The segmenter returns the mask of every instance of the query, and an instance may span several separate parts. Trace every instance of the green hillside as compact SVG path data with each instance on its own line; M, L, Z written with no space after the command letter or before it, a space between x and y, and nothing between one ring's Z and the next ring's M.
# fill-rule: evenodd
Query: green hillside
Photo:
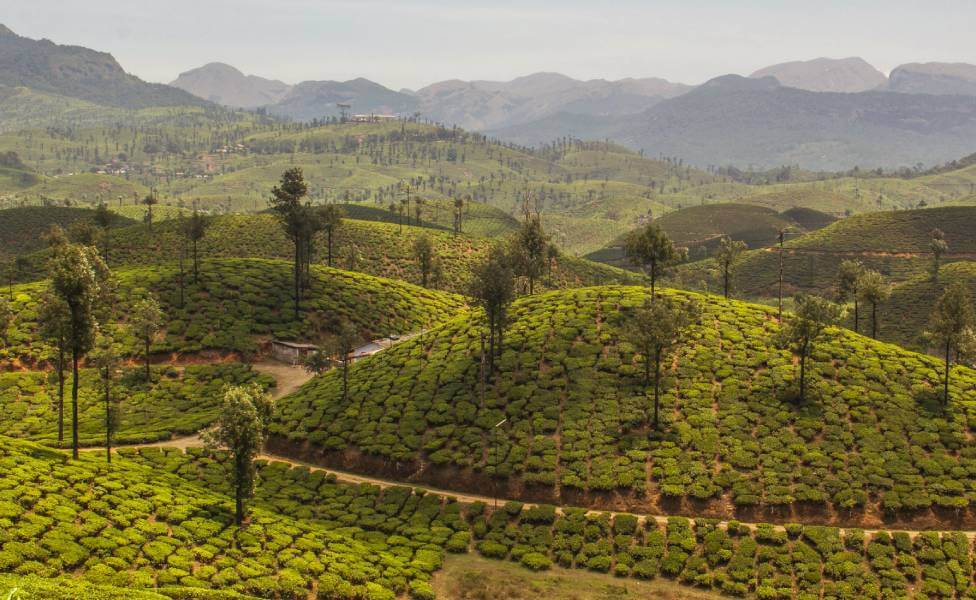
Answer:
M267 376L255 374L249 366L238 363L221 363L212 365L190 365L183 368L168 366L153 368L153 384L146 384L142 367L129 367L114 384L114 397L120 401L116 411L118 419L114 436L115 443L127 444L171 439L175 435L196 433L214 421L224 385L235 385L256 381L267 387L275 382ZM50 445L57 443L56 411L51 410L57 403L57 377L51 372L12 371L0 374L0 426L6 435L25 438ZM81 371L79 391L79 440L85 446L104 444L104 389L98 374L93 370L86 369ZM65 439L70 440L70 416L71 378L68 372L65 389L66 409Z
M256 505L247 528L233 526L233 498L203 486L121 458L109 465L95 452L69 463L61 452L0 437L0 466L5 474L0 492L1 543L0 562L3 572L49 578L68 576L90 583L139 590L155 590L178 599L234 597L205 591L176 593L168 588L185 587L233 591L265 599L306 600L314 590L320 597L391 599L411 586L422 586L440 563L443 552L439 547L452 531L431 518L429 501L414 513L407 513L386 532L365 530L338 519L338 512L331 519L289 516L271 506ZM369 491L330 485L321 473L311 479L342 492L369 500Z
M649 403L632 346L620 339L624 310L640 305L648 292L642 288L598 287L543 294L519 300L514 306L498 373L480 400L478 380L480 318L461 315L423 340L412 340L357 364L351 369L348 399L343 401L338 374L322 375L282 401L279 421L274 428L278 445L361 468L395 469L399 477L418 476L444 485L485 487L494 473L503 478L507 494L660 513L693 506L697 515L729 516L743 510L774 514L792 505L849 510L853 514L947 506L967 507L973 501L966 432L976 418L976 372L955 368L955 400L947 411L938 407L939 361L835 329L814 354L812 400L802 406L783 399L798 375L790 354L774 347L778 327L772 309L700 296L705 311L700 324L690 328L667 370L675 385L663 399L664 434L649 439L644 425ZM668 292L675 299L696 297L686 293ZM491 426L508 418L497 432Z
M766 524L753 526L677 517L659 520L626 514L597 513L571 507L525 506L517 502L503 503L495 509L483 503L461 505L429 493L419 497L408 488L340 485L307 470L273 462L262 467L257 503L291 516L349 523L375 541L410 518L406 536L422 538L428 521L433 538L424 548L442 544L449 553L475 552L487 558L509 560L533 571L550 573L558 567L612 574L616 579L607 581L610 597L618 597L627 578L681 583L660 598L702 598L702 589L751 598L840 598L897 597L912 589L924 595L950 597L954 589L966 594L973 589L972 579L951 573L969 573L973 553L964 532L889 533L792 524L783 529ZM125 455L158 471L170 472L226 490L226 465L192 454L143 450ZM490 589L503 589L513 570L487 564ZM400 544L413 541L394 535ZM497 598L487 591L478 598ZM443 566L449 569L452 558L448 557Z
M859 258L867 267L879 271L894 283L906 281L931 269L930 232L937 227L944 231L950 252L942 259L947 262L976 259L976 238L972 234L972 223L976 222L976 207L961 206L863 214L844 219L822 229L787 242L784 255L784 278L788 295L795 290L829 290L833 288L840 263L845 259ZM748 296L776 294L779 258L776 251L758 250L747 253L737 268L734 283L737 292ZM703 278L711 265L707 263L689 264L682 268L681 279L688 282Z
M179 303L179 272L174 264L117 270L122 303L115 307L114 318L124 322L127 308L145 289L157 295L167 319L162 337L151 347L154 353L178 354L214 350L250 354L262 350L271 337L306 340L333 332L341 318L348 319L364 339L385 335L408 333L440 322L457 314L464 307L464 300L457 295L425 289L411 284L313 265L311 283L302 304L302 320L295 321L292 306L292 266L288 262L256 259L214 259L201 262L198 284L194 284L190 269L185 274L184 304ZM46 284L34 283L14 287L13 307L16 315L8 332L9 347L0 349L0 358L18 359L29 364L47 360L51 351L49 344L37 336L37 299ZM130 353L136 353L138 341L129 337L122 339Z
M41 249L46 245L41 235L55 224L67 229L74 222L94 219L95 211L88 209L51 206L47 207L21 207L0 210L0 257L22 255ZM113 226L120 227L134 222L118 215Z
M486 237L502 237L518 229L519 225L518 219L497 208L479 202L466 202L462 211L461 232L469 236ZM340 204L345 215L350 219L400 224L401 219L404 223L417 225L414 212L409 215L409 223L406 215L401 216L398 212L391 212L388 207L359 203L361 204ZM437 199L423 205L420 226L453 232L455 208L453 202L445 199Z
M689 249L689 260L699 260L708 256L718 245L723 235L743 241L752 249L767 247L776 243L780 230L788 230L796 234L819 228L834 220L829 215L809 209L794 209L781 213L771 208L757 205L730 203L717 203L685 208L668 213L653 222L660 226L677 245ZM587 255L589 259L621 266L629 266L622 252L622 238L618 238L609 246Z
M968 286L972 297L976 297L976 261L959 261L942 266L937 281L929 273L920 275L894 287L890 298L879 307L878 337L882 339L894 341L911 348L924 348L925 344L921 338L922 333L927 329L932 310L945 288L946 282L959 281Z
M492 241L423 227L403 226L385 223L345 219L334 235L334 264L343 269L418 283L423 280L414 251L414 242L422 235L428 236L434 244L436 256L441 266L441 279L432 283L435 287L461 293L467 290L471 266L484 257ZM272 215L231 214L212 218L203 239L197 245L201 257L249 257L291 259L293 247L278 222ZM109 243L108 254L110 266L129 265L150 265L177 260L183 244L179 221L169 220L154 225L150 234L148 226L140 225L113 232ZM552 287L569 287L602 283L630 283L640 281L634 273L564 255L558 258L543 283ZM43 251L27 258L32 263L32 277L42 276L48 252ZM326 236L320 234L316 240L316 262L325 262L327 258Z

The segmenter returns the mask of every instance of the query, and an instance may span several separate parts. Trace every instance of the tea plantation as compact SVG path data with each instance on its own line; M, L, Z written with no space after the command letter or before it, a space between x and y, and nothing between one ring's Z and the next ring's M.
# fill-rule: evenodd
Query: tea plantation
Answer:
M0 257L11 256L32 252L43 248L44 242L41 234L54 224L66 228L78 221L93 220L96 211L87 208L49 207L28 206L0 210ZM116 215L112 227L120 227L133 224L133 220Z
M823 292L834 287L840 262L856 257L868 268L879 271L891 282L903 282L927 272L931 267L930 232L937 227L944 232L950 250L942 261L973 260L976 255L976 239L972 231L976 218L976 206L957 206L856 215L836 222L817 231L801 236L786 243L784 255L784 278L787 293L797 290ZM753 250L744 256L735 273L734 286L738 293L746 295L775 295L778 281L779 255L775 250ZM710 260L681 267L680 280L690 283L711 278L713 288L719 282L709 270L715 267Z
M471 267L485 255L492 241L428 228L404 225L402 235L397 224L345 219L334 235L334 265L339 268L421 284L422 277L413 249L415 240L422 235L428 236L434 244L443 276L431 286L460 293L466 290ZM247 257L291 259L294 249L273 216L233 214L213 218L203 238L198 244L199 256L209 258L243 258ZM113 268L129 265L154 265L176 261L183 247L178 220L154 224L151 235L146 225L138 225L113 231L108 246L109 265ZM560 256L542 283L555 287L568 287L606 283L638 283L640 277L630 272L569 256ZM31 263L30 278L43 277L48 251L42 251L26 257ZM316 238L315 262L326 263L327 245L324 236Z
M190 365L181 369L170 366L153 368L153 383L147 386L142 367L127 368L113 385L113 401L117 402L114 442L120 444L167 440L175 435L195 433L208 425L215 419L224 386L255 382L269 388L275 381L268 376L255 373L248 365L237 363L222 363L209 365ZM57 382L53 372L15 372L0 373L0 428L6 435L25 438L51 445L57 443ZM79 436L81 445L103 445L105 440L104 387L96 370L83 369L80 376L79 399ZM65 438L70 443L70 412L71 380L69 372L65 388Z
M925 347L921 334L928 328L930 315L947 282L960 281L968 287L972 296L976 298L976 261L959 261L943 265L940 269L938 279L934 279L930 273L919 275L895 287L889 299L879 306L878 334L880 338L894 341L909 347Z
M464 299L453 294L425 289L411 284L320 266L312 266L311 285L302 304L302 320L295 321L292 305L292 265L284 261L252 259L202 260L198 283L194 285L189 266L184 276L185 288L182 306L179 297L179 272L174 265L122 269L115 272L119 280L122 302L117 308L116 318L124 322L127 302L135 300L145 290L151 290L159 299L167 319L164 334L151 346L154 353L191 353L207 350L254 353L267 338L308 339L332 331L340 319L345 318L353 323L363 338L409 332L438 323L454 315L464 307ZM37 335L37 300L46 283L33 283L14 287L15 318L7 333L9 346L0 350L0 358L17 359L27 363L36 363L50 359L52 347ZM126 340L130 353L137 353L137 341L131 337Z
M275 462L261 464L257 506L321 524L373 544L393 545L395 554L420 560L439 565L442 558L439 548L458 553L474 550L486 557L514 561L531 570L545 570L555 565L643 579L664 578L733 595L761 598L844 599L913 597L918 598L972 597L976 594L973 573L976 556L970 539L961 532L890 533L793 524L783 527L672 517L665 520L542 505L508 502L495 511L481 503L461 505L449 498L419 493L408 488L342 484L322 472ZM192 482L201 482L219 489L227 486L226 464L220 456L155 450L124 451L124 455L158 471L175 473ZM426 589L418 583L413 590L415 598L427 598Z
M773 309L671 290L664 294L677 300L697 297L704 311L699 323L688 328L665 370L673 385L663 395L661 433L649 436L647 417L651 402L633 346L620 337L625 312L644 303L648 291L642 288L608 286L547 293L516 301L496 373L481 398L479 382L480 338L484 326L479 312L460 316L425 335L353 365L346 400L337 373L322 375L279 402L278 422L272 428L278 446L396 473L400 478L416 472L444 486L497 474L514 495L663 512L683 501L697 502L699 514L732 514L748 508L789 514L791 506L844 511L847 515L936 508L968 509L976 496L976 449L968 432L976 422L976 371L957 366L953 371L953 402L944 408L939 401L940 362L836 328L816 347L810 360L808 402L794 401L798 370L791 354L775 346L780 328Z
M233 498L174 476L121 459L108 466L101 457L86 457L71 463L60 452L4 437L0 442L0 568L1 572L41 577L80 576L89 583L136 589L183 587L230 590L265 599L360 598L390 600L410 587L421 589L440 562L442 544L451 530L435 521L428 502L415 507L416 516L404 518L399 529L372 535L357 527L347 527L321 519L289 517L256 505L247 528L233 526ZM175 598L221 598L229 596L183 593Z

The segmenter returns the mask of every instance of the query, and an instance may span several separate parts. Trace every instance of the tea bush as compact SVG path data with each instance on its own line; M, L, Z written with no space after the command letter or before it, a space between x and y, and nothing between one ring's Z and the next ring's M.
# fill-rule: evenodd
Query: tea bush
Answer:
M118 444L148 442L169 439L175 435L195 433L214 421L220 406L224 386L255 382L268 389L274 385L274 378L257 373L242 363L187 365L183 368L168 366L152 368L153 384L146 384L142 367L127 367L113 384L112 396L117 403L114 442ZM57 441L57 382L53 373L32 371L0 372L0 426L6 435L52 444ZM79 399L79 440L82 445L104 445L105 428L104 387L98 373L93 369L83 369L80 374ZM70 441L70 414L71 378L68 372L65 387L65 439Z
M431 572L440 567L441 547L451 530L447 523L462 523L457 508L450 508L441 497L403 498L404 505L393 518L390 533L353 526L385 503L377 488L340 486L328 482L324 474L294 473L305 479L290 485L312 493L311 481L320 484L324 502L315 506L320 511L305 517L291 517L258 501L245 528L233 526L233 498L207 488L203 481L191 481L168 473L148 458L149 467L121 457L110 466L93 456L69 463L63 453L3 436L0 441L0 504L5 508L0 521L0 572L41 577L80 576L88 583L134 589L157 589L166 595L171 587L228 590L262 598L305 600L316 581L320 598L328 598L328 588L339 591L339 597L390 598L407 591L412 582L426 582ZM230 596L182 591L173 598L217 598ZM267 490L272 490L274 466L263 468ZM166 452L143 450L142 457L166 457Z
M194 285L189 271L184 277L186 284L183 305L179 302L178 271L171 266L118 270L123 304L117 307L115 318L124 323L127 303L135 301L142 290L151 290L159 299L166 317L163 335L152 346L152 352L185 353L216 350L245 353L256 351L268 338L304 339L331 332L342 317L350 320L364 338L404 333L435 324L457 313L465 304L461 297L400 282L319 266L313 267L311 285L302 304L302 320L295 321L292 306L292 266L289 262L254 259L227 259L202 262L199 284ZM51 346L37 335L37 301L44 284L34 283L14 287L14 308L16 316L8 332L9 346L0 350L0 357L34 363L50 358ZM141 352L137 340L129 337L125 340L128 351L135 354Z
M951 405L942 408L938 395L942 367L938 360L834 328L816 348L809 365L809 401L798 405L789 393L799 375L792 356L775 344L780 329L773 309L669 290L661 294L679 300L696 297L704 309L701 322L688 328L664 372L671 384L662 397L663 430L656 435L647 425L652 393L641 386L642 370L633 347L619 334L628 310L643 304L647 291L639 288L599 287L548 293L520 299L513 306L497 369L482 398L479 382L480 336L484 328L481 312L460 315L421 339L413 339L351 367L348 398L343 400L339 373L325 373L281 401L272 434L325 451L356 450L392 462L417 460L432 469L447 465L522 482L540 488L631 492L642 495L708 500L727 495L736 506L788 506L798 503L857 511L873 503L888 511L967 506L976 498L976 449L968 433L976 421L976 371L954 367Z

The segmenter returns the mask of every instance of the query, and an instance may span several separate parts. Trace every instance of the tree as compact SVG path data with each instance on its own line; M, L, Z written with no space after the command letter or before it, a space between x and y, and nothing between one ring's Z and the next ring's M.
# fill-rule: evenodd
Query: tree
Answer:
M109 229L115 219L112 213L105 202L100 202L97 207L94 217L95 224L99 227L101 232L100 237L103 243L102 255L107 264L109 260L109 242L110 244Z
M327 204L319 207L319 219L321 227L325 231L327 239L327 263L329 267L333 267L333 240L335 231L342 224L343 211L339 206L332 204Z
M285 232L294 245L294 316L297 321L300 317L303 237L306 229L307 211L301 201L307 194L307 186L301 169L296 167L285 171L281 177L280 184L272 189L270 203L271 210L280 221Z
M501 348L504 329L507 318L507 310L514 298L514 275L510 259L502 248L492 247L484 260L473 267L469 295L478 301L485 313L489 331L489 342L488 365L489 371L493 370L496 347Z
M625 254L632 264L645 271L651 279L652 298L656 296L655 286L657 278L663 269L676 262L682 257L682 253L676 249L667 235L657 224L649 223L649 224L628 234L624 242L624 250Z
M334 363L338 363L342 369L342 397L345 402L348 397L348 379L349 369L352 359L351 354L355 349L359 339L359 335L353 323L343 318L338 325L336 332L328 344Z
M146 218L146 222L150 233L152 232L153 214L153 206L158 204L158 198L156 190L152 189L142 200L142 204L147 207Z
M948 404L950 397L949 389L952 353L956 353L957 362L966 354L976 352L976 315L974 311L972 298L964 284L960 282L953 282L946 289L938 301L930 318L929 327L924 336L930 342L940 347L944 352L945 372L943 382L943 403Z
M235 493L235 523L239 526L243 524L246 515L245 502L254 495L257 477L255 461L265 442L269 416L273 405L271 398L256 384L227 387L224 392L222 408L213 429L204 433L205 444L209 450L225 449L229 452L232 463L232 474Z
M852 299L854 310L854 331L859 333L859 302L860 298L859 287L860 281L865 272L865 268L862 262L858 260L844 260L840 265L838 273L837 292L837 302L844 303Z
M659 423L659 407L662 384L661 363L667 352L678 343L682 331L700 317L700 307L693 301L679 303L668 300L663 302L646 302L644 306L636 310L631 318L626 321L624 329L624 338L636 347L642 358L644 369L643 384L646 389L650 384L653 364L654 399L653 408L653 427L657 430Z
M194 210L190 218L185 221L185 234L191 244L194 284L198 284L198 242L203 239L209 224L208 219L198 211Z
M155 296L147 292L144 298L136 302L131 311L129 323L134 333L144 346L145 382L151 383L150 356L151 345L161 329L164 322L164 314Z
M890 287L879 272L872 270L867 270L862 275L857 285L861 299L865 302L871 305L871 337L877 339L877 311L878 305L888 299L891 292Z
M111 454L113 434L117 424L118 418L117 403L113 397L111 386L113 380L120 365L120 357L116 347L115 341L109 334L101 333L97 337L92 354L96 368L102 381L105 415L106 461L111 463Z
M454 231L455 235L461 233L462 229L462 222L463 210L465 203L464 199L460 197L454 198Z
M107 277L108 271L100 257L92 248L74 244L62 243L55 248L49 266L53 289L68 307L69 321L67 344L71 351L72 369L72 441L73 457L77 460L79 451L78 430L78 406L79 364L83 356L91 349L97 327L95 316L96 305L102 293L101 284Z
M60 296L48 290L41 297L38 310L38 319L41 336L55 346L55 370L58 383L58 446L63 447L64 419L65 356L67 349L67 344L71 331L71 325L70 312L68 306Z
M806 395L806 375L807 361L816 343L830 325L834 324L839 319L841 312L840 307L825 299L815 296L799 295L795 301L795 313L792 319L788 320L781 332L781 344L789 348L799 360L800 364L799 401L804 402Z
M422 208L424 201L419 195L414 198L416 223L418 227L422 225L421 220L422 212Z
M549 244L547 248L546 255L547 284L551 289L552 285L552 276L553 268L559 257L559 250L555 244Z
M722 237L717 251L715 257L722 270L723 276L723 288L724 296L727 300L729 297L731 275L734 271L737 262L748 247L744 241L734 240L727 235Z
M516 276L522 276L527 278L529 283L529 293L534 294L534 281L540 278L545 271L547 258L546 251L549 241L543 230L539 216L534 215L527 218L513 238L511 252Z
M304 370L311 374L319 375L328 370L333 366L333 359L327 352L322 349L317 349L306 356L303 365Z
M938 280L941 259L944 254L948 252L949 247L942 230L936 228L931 231L930 249L933 255L932 277L934 281Z
M420 268L422 277L422 286L428 287L428 280L435 261L434 246L430 239L426 234L421 234L415 241L413 247L414 255Z

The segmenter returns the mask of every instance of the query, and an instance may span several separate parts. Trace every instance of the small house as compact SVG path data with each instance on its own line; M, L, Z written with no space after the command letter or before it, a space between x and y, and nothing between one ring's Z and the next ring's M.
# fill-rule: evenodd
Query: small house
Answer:
M277 360L292 364L302 364L310 354L318 349L317 345L279 340L272 340L271 344L272 356Z

